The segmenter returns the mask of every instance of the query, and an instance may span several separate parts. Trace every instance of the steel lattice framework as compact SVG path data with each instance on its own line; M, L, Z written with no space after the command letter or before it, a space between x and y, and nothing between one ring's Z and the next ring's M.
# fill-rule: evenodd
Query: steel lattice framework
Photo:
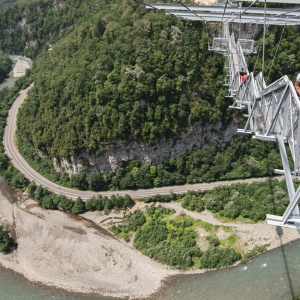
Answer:
M292 83L286 75L267 86L261 72L255 77L253 73L249 73L245 59L244 54L255 53L254 40L240 39L236 41L229 31L229 23L250 23L270 25L300 25L300 8L290 9L273 9L251 8L247 9L247 14L242 14L243 7L228 7L225 14L224 6L206 6L175 4L147 4L147 8L163 10L168 14L190 20L205 21L217 21L222 22L222 37L214 37L211 50L221 53L225 56L226 60L227 79L225 84L229 86L229 97L233 98L233 107L247 112L247 119L244 128L238 130L241 134L252 134L254 138L264 141L278 142L284 170L275 170L285 175L290 203L283 216L267 215L267 222L274 225L300 228L300 217L298 203L300 196L300 187L295 191L292 174L299 176L300 172L300 101ZM289 145L294 161L294 168L291 172L286 152L285 143ZM245 69L248 75L246 80L242 83L240 73L241 68ZM300 0L288 0L284 3L300 4ZM267 0L267 2L282 3L278 0ZM236 0L242 2L247 0ZM265 2L265 0L260 0L259 2Z
M145 8L163 10L168 14L174 15L174 16L186 19L200 21L238 23L257 24L278 25L300 25L300 10L281 9L269 8L266 11L262 8L250 8L244 11L242 7L230 7L226 8L226 13L224 13L224 6L204 6L192 5L170 4L156 4L148 3ZM300 4L300 0L295 0L291 3ZM290 0L284 3L289 3Z
M267 222L274 225L294 227L298 227L300 222L299 213L298 202L300 198L300 188L295 192L294 186L292 178L292 173L298 176L300 173L300 122L299 118L300 104L299 98L294 88L293 84L286 75L266 87L262 72L255 77L251 72L245 81L241 82L239 71L234 74L235 68L230 77L230 84L229 88L230 96L234 98L234 107L240 109L246 110L248 114L246 123L244 128L238 130L239 133L250 134L255 138L264 141L269 141L278 142L283 166L284 170L275 170L285 175L290 200L290 204L283 216L279 216L267 215ZM229 57L228 61L235 61L234 56L239 57L239 65L243 67L245 62L242 48L238 41L236 44L232 36L229 40L230 48L235 50L228 53ZM291 172L284 143L288 143L293 158L294 164L293 172Z

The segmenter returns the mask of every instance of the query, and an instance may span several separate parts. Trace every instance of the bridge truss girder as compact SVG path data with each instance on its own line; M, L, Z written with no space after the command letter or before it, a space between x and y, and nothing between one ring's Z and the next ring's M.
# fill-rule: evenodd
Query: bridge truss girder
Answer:
M226 13L224 13L224 6L206 6L192 5L170 4L158 4L148 3L145 8L163 10L168 14L185 19L198 21L219 22L239 23L254 24L281 25L300 25L300 11L296 10L269 8L265 11L264 8L250 8L244 11L242 7L234 6L230 6L226 7ZM300 0L294 0L300 4Z
M240 40L236 42L234 36L229 33L229 23L240 23L274 25L300 25L299 9L292 10L278 9L267 9L266 12L260 8L247 9L247 15L242 14L242 7L228 7L229 14L224 12L224 7L214 7L191 5L167 4L147 4L147 8L163 10L167 13L184 19L202 21L217 21L222 22L223 26L222 36L214 38L213 46L209 49L223 54L226 59L227 79L225 83L229 88L229 96L235 100L232 107L247 111L247 120L244 128L238 130L239 133L248 134L259 140L277 142L279 146L283 167L280 172L285 175L290 203L283 216L267 215L267 223L274 225L300 228L300 219L298 203L300 198L300 187L295 191L290 168L284 143L288 143L294 162L293 173L298 176L300 172L300 122L299 118L300 102L293 85L286 75L267 86L262 73L255 76L249 71L243 54L254 52L254 40ZM243 66L249 76L245 81L241 82L240 70ZM300 4L300 0L289 0L285 3ZM278 0L267 0L267 2L282 2Z
M293 84L286 75L267 86L261 72L256 76L252 73L248 73L247 79L242 83L239 71L242 66L247 71L247 65L245 61L243 50L239 42L236 43L233 36L228 37L228 25L225 22L223 32L227 32L224 36L228 43L222 42L228 47L228 51L220 51L216 47L215 51L220 52L225 55L229 67L228 76L230 80L229 89L229 96L234 99L234 105L231 107L247 111L247 120L244 128L238 130L239 133L250 134L255 138L264 141L277 142L279 146L283 168L283 170L275 170L285 176L290 202L290 203L283 216L267 215L267 223L272 225L292 227L300 229L300 219L298 203L300 199L300 186L296 192L293 185L292 174L299 176L300 171L300 101ZM293 158L294 164L293 172L291 172L284 143L288 143Z

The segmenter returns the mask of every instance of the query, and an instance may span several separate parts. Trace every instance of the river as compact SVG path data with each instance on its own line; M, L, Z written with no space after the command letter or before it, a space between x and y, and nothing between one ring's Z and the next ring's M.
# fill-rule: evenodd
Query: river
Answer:
M208 272L204 274L190 275L181 275L175 276L166 282L163 289L153 296L147 300L180 300L184 299L191 300L197 299L212 300L229 300L233 299L254 300L268 300L283 300L293 299L293 296L300 292L300 240L294 242L265 253L253 259L245 264L234 267ZM42 285L29 282L22 276L14 272L0 267L0 300L30 300L34 299L43 300L103 300L114 299L105 297L89 295L69 293L58 289L46 287ZM13 203L16 199L16 193L4 182L0 180L0 190Z

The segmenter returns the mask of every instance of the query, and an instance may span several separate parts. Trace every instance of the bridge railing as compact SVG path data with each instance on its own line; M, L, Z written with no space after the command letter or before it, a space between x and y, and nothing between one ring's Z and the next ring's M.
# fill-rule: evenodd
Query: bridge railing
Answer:
M282 174L285 174L289 194L290 204L283 216L279 216L267 215L267 222L274 225L296 227L300 229L300 218L298 204L300 197L300 188L295 192L293 181L284 143L288 143L293 158L294 164L293 173L299 176L300 172L300 101L292 83L286 75L267 86L264 81L263 74L259 73L255 78L251 72L248 77L240 86L239 92L235 100L237 107L248 111L248 117L244 128L237 132L253 134L255 138L265 141L269 141L278 142L283 166Z
M263 134L267 136L272 136L280 134L282 137L289 145L294 162L294 172L299 174L300 167L299 163L300 147L300 130L299 126L300 122L299 118L300 102L292 83L286 75L264 90L263 100L261 109L264 113L265 127Z
M237 98L239 93L238 92L242 83L241 81L240 70L243 68L247 74L249 74L246 61L245 60L243 49L245 40L240 40L236 43L233 33L230 37L229 42L229 58L232 62L231 82L229 86L230 96ZM236 106L236 108L241 108L237 106Z
M254 138L266 141L278 142L283 166L283 170L276 170L285 175L289 193L290 204L284 216L268 216L268 222L271 224L284 225L290 222L294 222L294 226L300 227L300 217L298 205L298 201L300 197L300 189L296 194L291 175L291 170L288 161L284 143L288 143L294 162L293 172L299 176L300 172L300 102L293 85L287 76L282 77L269 85L266 85L262 71L255 78L253 73L249 73L245 59L243 49L247 53L253 50L253 44L243 40L236 42L233 35L229 35L228 23L223 23L223 37L214 39L214 46L212 50L220 52L226 57L226 62L227 74L229 81L229 96L234 99L234 103L233 107L247 111L247 120L244 128L237 131L243 133L252 134ZM244 82L241 82L240 71L242 67L247 72L248 76Z
M298 201L300 198L300 189L295 193L284 143L288 143L294 160L294 170L295 174L299 174L300 137L299 118L300 104L299 99L291 82L286 75L267 86L266 85L263 74L259 73L256 77L248 71L247 65L245 61L244 54L254 52L254 40L241 40L236 43L234 37L230 35L228 23L240 22L249 23L250 19L260 24L289 25L298 25L300 20L292 16L281 18L268 18L266 23L266 9L265 12L265 17L251 15L241 17L233 16L229 16L224 19L224 13L222 17L214 14L208 16L206 12L202 14L190 12L182 12L178 14L171 11L177 10L179 6L160 4L152 4L148 7L167 10L169 9L168 13L192 20L218 21L222 22L222 38L214 38L213 46L210 50L221 52L226 58L227 75L229 82L225 82L229 87L229 96L234 98L234 103L233 107L246 110L248 114L248 118L244 129L240 129L239 132L254 134L254 137L266 141L274 141L278 142L289 194L289 198L291 203L283 216L268 216L269 222L276 225L284 225L291 221L295 226L300 228L300 216L298 206ZM239 72L242 67L247 71L248 77L242 84Z

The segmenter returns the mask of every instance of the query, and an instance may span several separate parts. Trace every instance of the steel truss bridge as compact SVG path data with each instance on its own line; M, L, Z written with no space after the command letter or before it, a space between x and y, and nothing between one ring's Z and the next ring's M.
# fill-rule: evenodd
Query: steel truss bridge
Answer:
M265 2L282 3L282 0L254 0L250 7L242 7L242 2L247 0L235 0L222 6L209 6L187 5L178 0L178 4L147 4L145 8L163 10L167 13L184 19L211 22L221 22L222 26L221 37L214 37L211 50L221 53L225 56L226 60L227 79L225 83L229 89L229 97L233 97L233 108L244 110L247 118L244 128L238 129L239 133L253 135L253 138L265 141L277 142L279 146L283 169L274 171L285 175L290 203L283 216L267 215L267 224L296 228L300 229L300 217L298 203L300 196L300 187L295 191L292 175L300 176L300 101L293 84L286 75L267 86L262 71L256 76L248 70L244 55L257 52L254 48L254 40L248 39L235 39L234 35L229 33L229 24L233 23L273 25L300 25L300 5L290 9L260 8L251 7L258 2ZM288 160L285 144L288 144L294 161L293 169L291 170ZM247 73L247 79L241 83L240 71L242 67ZM285 0L284 4L300 4L300 0ZM234 5L235 1L239 3Z

